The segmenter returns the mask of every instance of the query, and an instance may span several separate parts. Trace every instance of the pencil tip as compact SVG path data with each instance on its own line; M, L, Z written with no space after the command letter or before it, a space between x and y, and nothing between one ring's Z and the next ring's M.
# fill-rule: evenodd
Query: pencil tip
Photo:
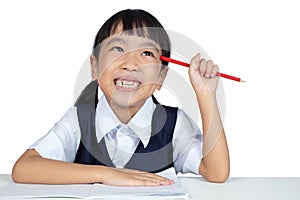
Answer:
M247 81L241 80L240 81L240 82L244 82L245 83Z

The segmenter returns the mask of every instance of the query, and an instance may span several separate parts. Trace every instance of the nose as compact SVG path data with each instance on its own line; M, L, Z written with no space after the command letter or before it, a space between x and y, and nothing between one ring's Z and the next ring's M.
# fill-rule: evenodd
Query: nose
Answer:
M137 71L139 70L138 53L133 51L128 53L127 52L124 56L123 54L123 62L121 66L121 67L123 70L132 71Z

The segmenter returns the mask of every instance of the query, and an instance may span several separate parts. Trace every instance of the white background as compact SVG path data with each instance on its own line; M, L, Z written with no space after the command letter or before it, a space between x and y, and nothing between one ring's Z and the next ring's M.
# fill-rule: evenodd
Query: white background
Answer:
M238 76L246 80L246 84L222 79L226 98L226 110L224 122L231 156L231 176L300 176L299 113L299 84L300 22L300 13L297 1L286 0L278 1L216 1L212 0L202 1L123 1L91 1L18 1L12 0L0 3L0 167L0 173L10 173L14 163L27 147L45 134L73 103L74 85L81 66L91 52L94 37L104 21L117 11L128 8L141 8L147 10L159 19L166 29L176 31L197 42L207 53L214 62L218 64L222 72Z

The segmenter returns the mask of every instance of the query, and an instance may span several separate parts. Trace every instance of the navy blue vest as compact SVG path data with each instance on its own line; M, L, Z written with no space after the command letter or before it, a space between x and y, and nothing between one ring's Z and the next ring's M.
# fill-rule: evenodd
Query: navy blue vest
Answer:
M156 103L156 108L153 114L152 121L152 130L150 140L146 148L143 147L143 143L140 141L132 157L125 166L125 168L134 169L155 173L173 167L173 152L172 139L177 117L177 108L165 106L159 104L153 96L154 103ZM109 167L115 167L108 154L104 138L98 143L97 143L95 127L95 112L98 100L97 89L98 85L97 81L92 81L83 91L77 100L75 104L77 108L77 112L81 133L81 139L74 163L111 166Z

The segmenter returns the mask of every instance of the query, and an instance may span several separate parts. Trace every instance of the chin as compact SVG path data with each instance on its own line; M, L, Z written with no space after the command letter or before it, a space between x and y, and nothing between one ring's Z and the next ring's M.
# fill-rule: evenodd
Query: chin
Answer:
M121 109L130 109L135 108L140 109L138 108L142 107L142 106L146 99L137 98L132 96L127 96L121 95L123 96L120 96L112 98L112 102L108 102L111 103L109 104L116 108L119 107Z

